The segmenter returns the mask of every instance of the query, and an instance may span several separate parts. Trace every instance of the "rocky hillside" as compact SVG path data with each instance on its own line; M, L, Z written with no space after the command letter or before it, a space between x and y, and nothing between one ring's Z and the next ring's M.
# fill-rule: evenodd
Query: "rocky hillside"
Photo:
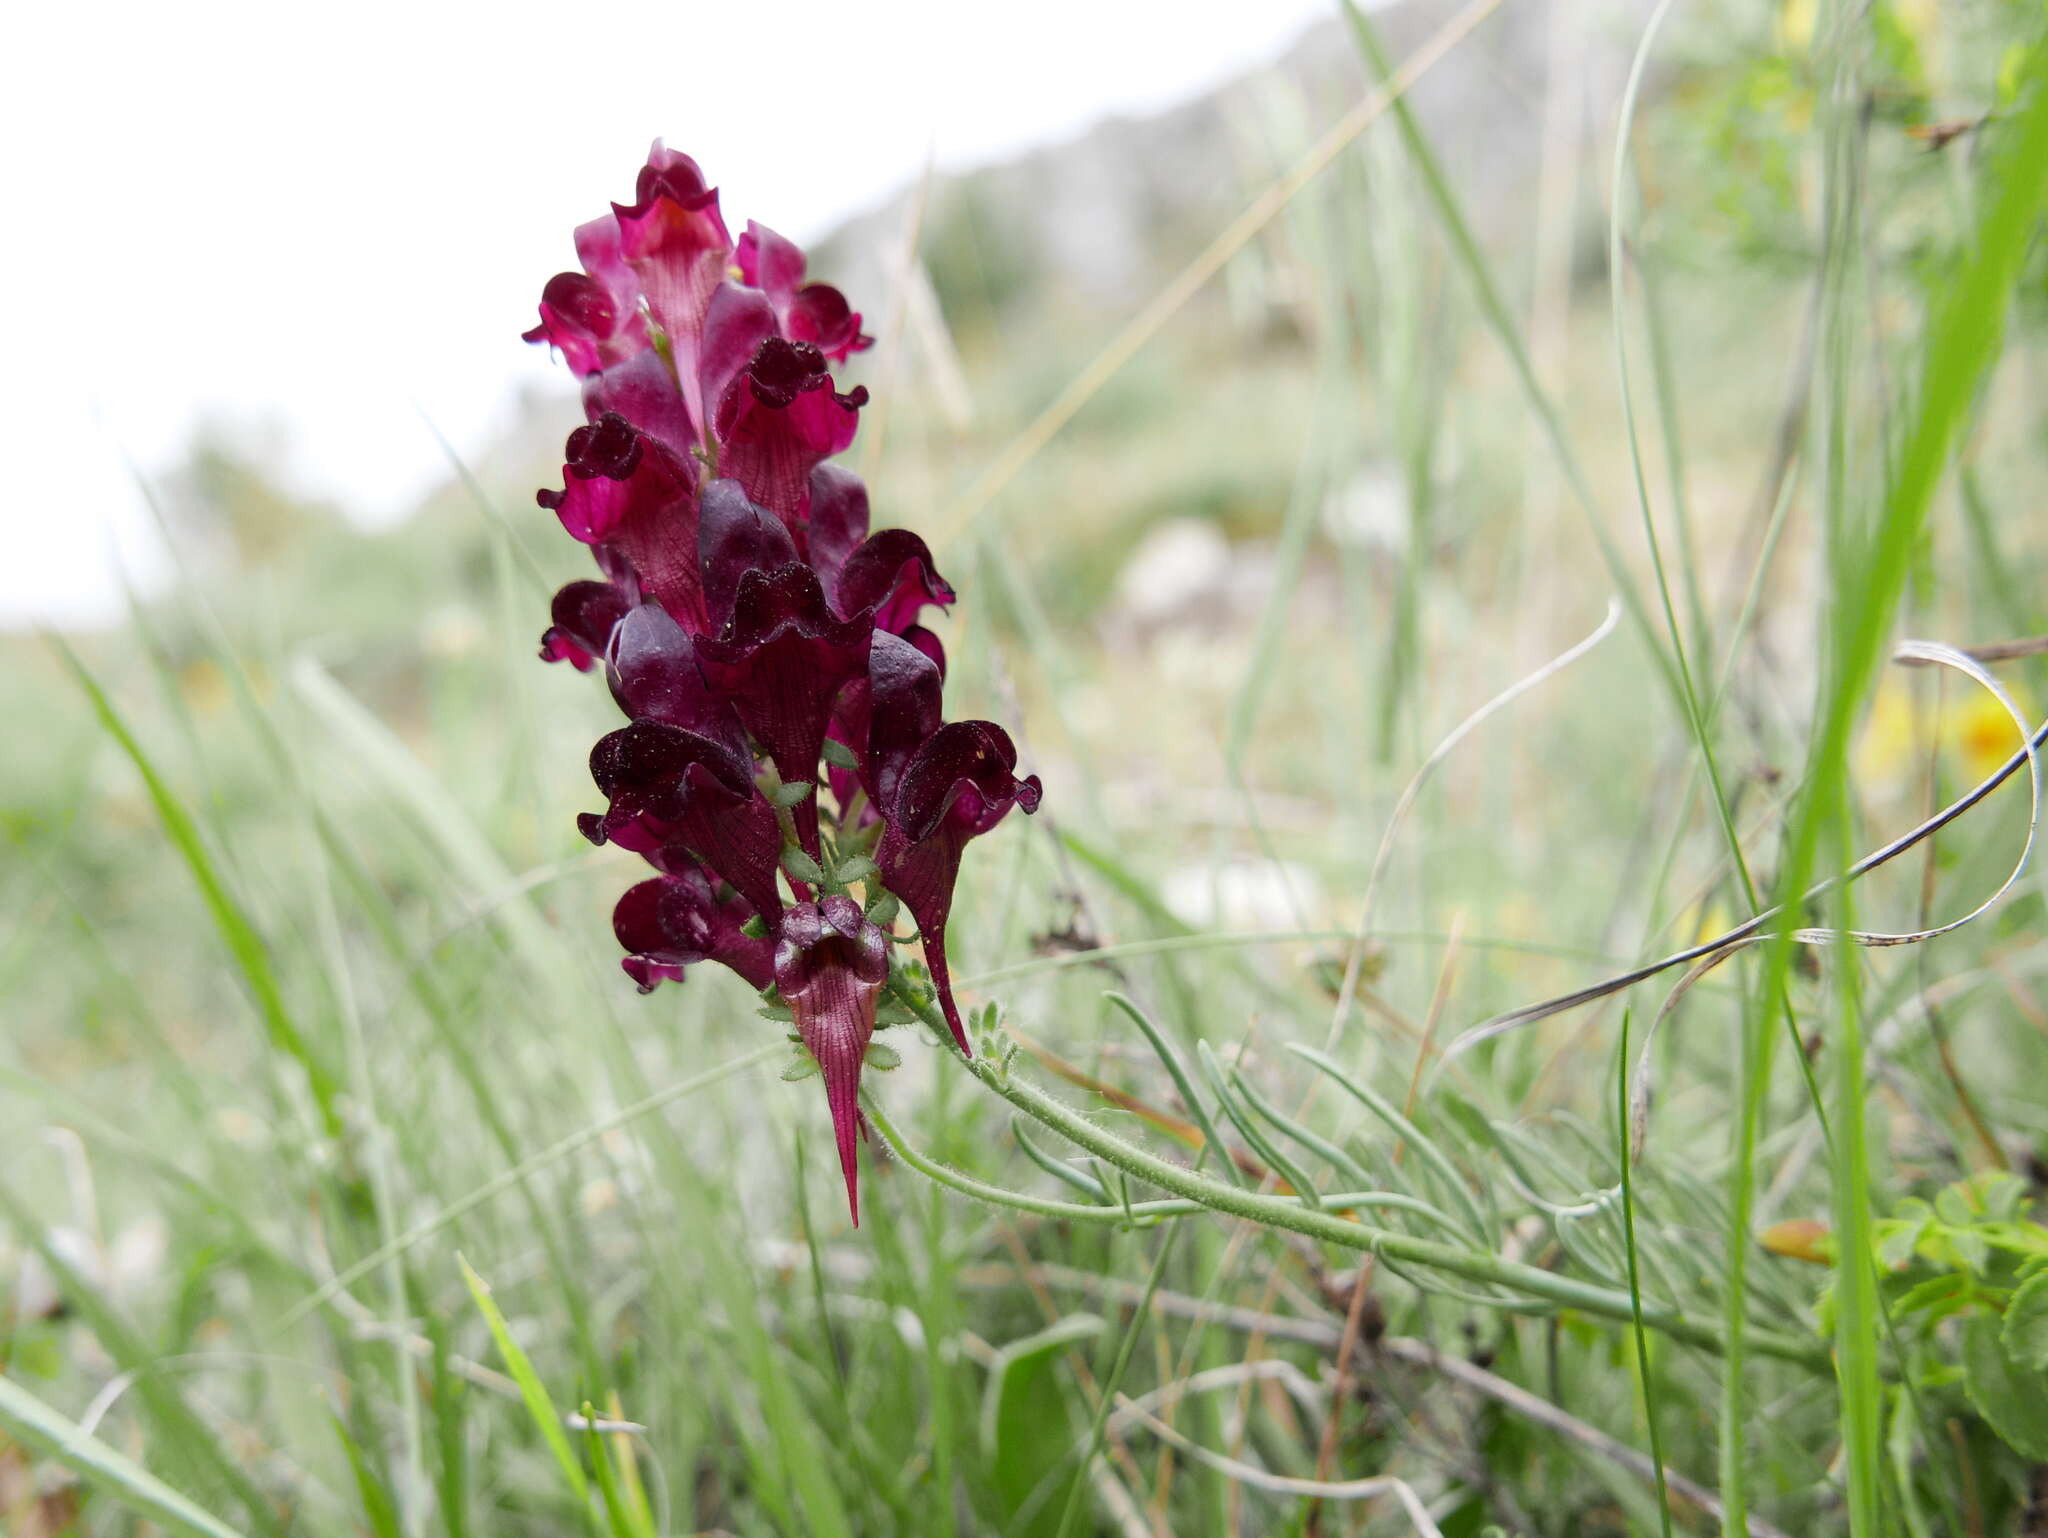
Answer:
M1207 94L1152 117L1105 119L1080 136L1002 162L939 178L928 194L921 245L950 318L963 287L1005 312L1041 304L1052 287L1064 298L1121 309L1141 299L1330 125L1367 94L1372 85L1347 25L1336 18L1308 30L1284 56ZM1554 73L1568 84L1552 129L1580 136L1607 131L1646 6L1637 0L1510 0L1429 72L1410 97L1484 233L1497 240L1527 230L1540 177L1549 81ZM820 264L855 292L888 292L885 276L911 219L916 189L908 188L887 204L851 221L828 239ZM1398 66L1459 12L1448 0L1401 0L1372 12L1387 55ZM1600 199L1581 187L1577 203L1588 212Z

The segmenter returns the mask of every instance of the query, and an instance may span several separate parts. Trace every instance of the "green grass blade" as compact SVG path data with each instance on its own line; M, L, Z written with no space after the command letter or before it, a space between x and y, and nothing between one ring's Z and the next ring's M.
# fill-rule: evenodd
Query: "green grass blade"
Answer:
M1869 693L1939 481L2002 346L2005 318L2025 254L2048 196L2048 51L2036 44L2023 70L2024 96L2001 127L2000 142L1986 172L1996 190L1983 206L1972 252L1928 316L1918 389L1892 485L1872 529L1839 538L1834 576L1837 613L1823 710L1809 763L1809 791L1789 831L1778 891L1787 911L1766 954L1761 998L1776 998L1788 981L1797 896L1809 885L1825 841L1847 859L1849 747L1854 724ZM1861 1538L1881 1532L1879 1493L1883 1463L1878 1311L1873 1265L1864 1043L1860 1008L1845 985L1838 1018L1833 1216L1840 1266L1837 1295L1837 1355L1852 1531ZM1844 974L1857 963L1844 956Z
M1596 499L1556 403L1542 383L1488 259L1441 164L1405 97L1393 100L1392 111L1404 143L1434 205L1453 252L1469 281L1488 325L1508 356L1523 390L1542 425L1598 547L1607 571L1645 647L1677 702L1683 704L1684 692L1672 659L1661 642L1651 613L1618 547L1602 519ZM1377 80L1387 80L1392 65L1370 21L1352 0L1345 0L1344 9L1356 45Z
M343 1129L335 1104L338 1082L310 1048L285 1001L264 940L227 889L191 815L167 785L96 679L62 638L53 638L53 645L90 702L100 722L139 773L158 816L200 890L201 897L256 1004L273 1047L300 1064L328 1135L339 1138Z
M390 1493L367 1463L360 1447L340 1415L330 1415L331 1422L342 1447L357 1487L365 1519L375 1538L401 1538L401 1531Z
M1648 1334L1642 1315L1642 1295L1635 1218L1635 1191L1633 1179L1631 1099L1628 1080L1631 1014L1623 1011L1617 1066L1617 1110L1616 1137L1621 1189L1620 1198L1627 1266L1627 1287L1633 1310L1632 1331L1645 1415L1662 1538L1672 1538L1672 1522L1661 1435L1656 1382L1652 1375Z
M529 1357L513 1338L487 1284L459 1253L456 1259L463 1278L520 1393L527 1410L577 1500L585 1525L595 1532L596 1524L589 1498L589 1481L569 1439L562 1419Z
M88 1483L138 1516L189 1538L243 1538L242 1533L217 1519L106 1443L78 1426L9 1378L0 1375L0 1424L14 1440L41 1454L61 1462Z
M180 1453L196 1471L218 1478L244 1508L252 1528L273 1538L283 1538L285 1529L266 1493L259 1488L228 1447L158 1367L156 1352L98 1288L82 1275L7 1185L0 1183L0 1210L50 1271L62 1291L106 1351L123 1370L133 1375L135 1390L154 1425L156 1444L162 1451Z

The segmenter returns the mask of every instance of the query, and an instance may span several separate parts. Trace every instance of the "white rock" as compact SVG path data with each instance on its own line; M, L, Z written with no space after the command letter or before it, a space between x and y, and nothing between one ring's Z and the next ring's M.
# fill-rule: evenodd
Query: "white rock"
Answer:
M1160 523L1147 532L1125 564L1117 583L1117 605L1129 616L1143 624L1157 624L1201 604L1228 583L1233 563L1229 541L1212 523L1192 518L1173 518Z
M1268 930L1295 928L1305 914L1312 921L1323 896L1315 874L1295 862L1252 859L1226 859L1196 862L1168 871L1161 884L1162 901L1178 917L1197 928L1231 930Z

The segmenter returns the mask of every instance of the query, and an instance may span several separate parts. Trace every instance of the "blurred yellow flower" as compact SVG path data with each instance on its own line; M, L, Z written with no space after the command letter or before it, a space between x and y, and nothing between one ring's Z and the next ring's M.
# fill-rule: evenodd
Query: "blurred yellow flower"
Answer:
M1859 783L1867 789L1898 788L1918 772L1926 757L1932 724L1911 683L1895 673L1880 686L1855 753L1854 769ZM1985 690L1970 685L1966 697L1956 698L1952 687L1938 714L1939 747L1949 767L1973 783L1996 770L2019 747L2021 736L2004 706ZM2008 688L2022 715L2032 720L2032 708L2019 689Z
M1808 49L1814 33L1818 9L1818 0L1786 0L1779 10L1776 28L1780 50L1787 54L1803 53Z
M2002 704L1983 690L1974 690L1967 701L1949 710L1944 717L1944 744L1958 753L1968 778L1979 781L1993 772L2019 747L2023 736ZM2023 716L2031 718L2031 710L2015 688L2010 691Z

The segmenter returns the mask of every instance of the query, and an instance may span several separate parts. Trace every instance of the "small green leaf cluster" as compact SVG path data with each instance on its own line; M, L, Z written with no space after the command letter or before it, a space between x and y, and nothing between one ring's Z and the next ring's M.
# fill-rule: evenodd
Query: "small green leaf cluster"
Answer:
M2030 1199L2025 1182L2004 1171L1984 1171L1942 1189L1930 1200L1908 1198L1874 1227L1875 1253L1887 1314L1897 1334L1904 1373L1913 1386L1932 1393L1960 1385L1972 1408L2003 1442L2028 1460L2048 1460L2048 1227L2028 1217ZM1822 1326L1832 1328L1833 1284L1821 1298Z

